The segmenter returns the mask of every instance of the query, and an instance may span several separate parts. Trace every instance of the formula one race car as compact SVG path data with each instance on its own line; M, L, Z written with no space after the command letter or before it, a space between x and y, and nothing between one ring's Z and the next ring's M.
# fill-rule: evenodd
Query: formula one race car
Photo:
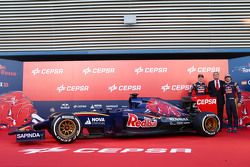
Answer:
M97 135L108 136L128 136L141 135L162 134L166 134L180 132L196 132L204 136L213 136L217 134L220 128L220 122L217 116L211 112L201 112L197 106L193 98L189 97L183 97L183 107L177 107L159 98L145 97L138 97L138 94L131 94L131 95L128 101L130 107L112 110L85 112L80 112L71 114L65 113L58 113L56 112L49 116L47 120L34 124L31 126L25 126L17 128L16 130L9 133L10 135L15 134L17 141L32 141L44 139L45 134L44 129L47 129L50 134L60 143L70 143L81 137L89 137ZM85 134L82 132L87 130L87 135Z

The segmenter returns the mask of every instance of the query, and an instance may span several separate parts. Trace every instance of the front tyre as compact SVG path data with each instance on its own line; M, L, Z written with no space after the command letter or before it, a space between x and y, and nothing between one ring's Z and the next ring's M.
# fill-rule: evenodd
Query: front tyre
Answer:
M54 119L56 117L61 114L63 113L60 112L53 112L51 115L50 114L48 118L51 123ZM50 123L49 128L47 128L48 132L53 136L52 127L51 129L51 125Z
M79 119L75 116L71 114L60 114L54 118L51 124L51 130L50 128L51 133L55 139L59 142L64 144L69 143L71 143L77 139L81 132L81 124Z
M196 115L193 121L193 125L195 129L200 135L205 136L215 136L218 132L220 129L220 121L218 117L214 113L210 112L201 112Z

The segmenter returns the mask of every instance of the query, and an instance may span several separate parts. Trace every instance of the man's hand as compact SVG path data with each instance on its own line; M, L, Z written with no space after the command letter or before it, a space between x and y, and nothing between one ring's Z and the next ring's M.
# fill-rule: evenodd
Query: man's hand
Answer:
M242 106L241 105L240 101L238 104L238 107Z

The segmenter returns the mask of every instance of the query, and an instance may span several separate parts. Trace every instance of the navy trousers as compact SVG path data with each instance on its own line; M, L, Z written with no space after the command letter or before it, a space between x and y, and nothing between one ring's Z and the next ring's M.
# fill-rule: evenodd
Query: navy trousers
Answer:
M237 127L238 127L238 115L236 107L236 103L234 99L226 99L226 109L228 120L228 128ZM234 124L233 122L234 119Z

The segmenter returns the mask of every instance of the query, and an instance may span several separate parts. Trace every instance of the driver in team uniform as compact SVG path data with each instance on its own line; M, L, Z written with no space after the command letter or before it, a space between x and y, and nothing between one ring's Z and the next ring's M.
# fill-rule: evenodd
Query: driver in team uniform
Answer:
M242 102L241 95L241 91L237 83L232 81L232 78L230 74L226 74L228 75L225 75L225 85L223 86L226 100L226 109L228 120L228 131L229 133L232 132L236 133L238 126L238 117L237 106L239 106L240 107ZM233 122L234 119L234 124Z
M197 82L193 84L192 85L188 93L189 96L192 96L192 93L195 92L195 95L203 95L207 94L208 91L207 86L204 82L204 76L203 74L199 74L198 77L198 82Z

